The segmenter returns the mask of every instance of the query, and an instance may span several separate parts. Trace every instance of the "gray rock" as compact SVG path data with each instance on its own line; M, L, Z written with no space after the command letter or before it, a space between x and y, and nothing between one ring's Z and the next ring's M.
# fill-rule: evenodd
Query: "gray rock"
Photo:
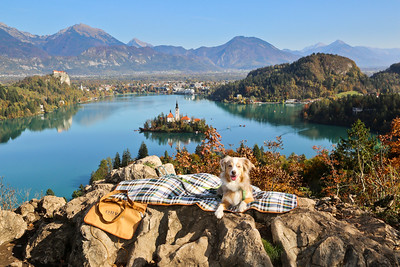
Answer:
M167 174L171 174L176 175L175 169L173 165L174 164L169 163L165 163L167 164L161 165L163 166L156 169L157 174L159 177L163 176Z
M24 217L28 214L30 213L34 213L35 212L35 208L32 204L28 202L24 202L16 211L16 212Z
M140 179L153 178L160 177L166 174L176 174L175 170L173 165L169 163L163 165L159 157L155 156L149 156L132 163L125 167L113 170L112 170L110 174L106 177L105 182L109 183L116 184L122 181Z
M284 266L369 266L372 264L378 266L396 266L400 265L400 253L394 248L398 247L400 239L400 233L391 227L383 223L379 224L375 219L366 214L357 218L352 218L352 224L345 220L338 220L331 213L318 211L307 201L300 200L300 207L294 211L284 214L278 215L271 223L271 230L274 242L281 244L283 248L282 262Z
M155 169L146 165L133 163L125 167L110 171L112 172L106 177L106 182L116 184L122 181L139 179L148 178L153 178L158 177Z
M140 164L147 165L153 168L155 168L162 165L162 163L159 157L154 155L150 156L148 156L142 159L140 159L135 162L135 164Z
M93 226L83 224L80 228L80 234L73 245L73 250L69 258L68 263L72 266L86 266L90 267L101 266L115 266L114 263L117 259L118 255L123 251L122 246L129 241L121 240Z
M36 213L35 206L31 204L32 201L28 202L24 202L16 211L16 213L20 214L24 217L23 218L28 224L33 223L39 220L40 218L40 216L37 211Z
M40 200L39 204L40 210L44 213L44 217L47 218L51 218L54 216L54 212L66 204L66 203L65 199L61 197L51 196L45 196Z
M4 210L0 210L0 245L10 242L23 236L27 228L27 225L22 216L11 211Z
M71 238L75 235L75 231L74 227L67 223L59 222L52 222L48 224L42 224L37 231L34 236L30 238L25 249L25 257L31 261L36 263L45 264L53 264L62 262L65 256L68 247L71 247Z
M66 220L70 220L75 223L80 224L82 223L83 217L87 210L91 206L98 201L101 197L105 195L111 191L111 187L105 187L105 188L94 190L80 197L72 199L72 200L55 212L55 217L59 219Z
M16 262L13 262L7 266L11 267L22 267L23 266L23 262L19 261L14 261Z
M225 214L222 220L217 220L212 212L204 212L196 206L183 207L179 206L149 206L147 214L137 231L129 261L127 266L144 266L152 263L156 260L158 266L272 266L271 262L263 247L259 233L251 216L244 214Z

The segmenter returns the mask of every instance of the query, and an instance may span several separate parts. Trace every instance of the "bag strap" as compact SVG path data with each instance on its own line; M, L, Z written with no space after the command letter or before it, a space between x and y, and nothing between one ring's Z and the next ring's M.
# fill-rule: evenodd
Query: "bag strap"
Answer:
M119 199L122 201L115 201L115 198L110 198L110 196L120 193L127 193L127 190L116 190L112 191L101 198L97 205L97 208L103 220L109 223L111 223L116 221L122 216L126 209L126 201L122 199ZM121 212L115 217L111 220L107 220L104 216L101 211L101 204L107 202L112 202L117 204L121 208ZM127 197L129 203L132 207L134 205L132 201Z

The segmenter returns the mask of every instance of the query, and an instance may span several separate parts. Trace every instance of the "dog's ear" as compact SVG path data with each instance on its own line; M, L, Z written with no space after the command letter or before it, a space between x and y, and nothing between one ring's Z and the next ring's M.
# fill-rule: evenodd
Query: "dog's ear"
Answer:
M245 170L245 171L249 171L256 166L254 166L254 165L249 159L245 158L241 158L243 161L243 166Z
M226 158L221 159L220 164L222 171L225 171L225 166L227 161L232 157L228 156L224 157Z

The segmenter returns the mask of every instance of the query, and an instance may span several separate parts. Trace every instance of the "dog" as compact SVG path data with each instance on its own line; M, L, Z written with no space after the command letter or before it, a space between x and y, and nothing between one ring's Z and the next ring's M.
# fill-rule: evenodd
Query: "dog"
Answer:
M249 172L255 166L246 158L241 158L227 156L220 161L221 169L220 180L221 178L222 184L218 190L218 194L222 195L222 200L220 204L215 212L215 216L219 219L223 218L224 213L222 212L230 206L238 206L239 213L245 211L248 203L254 201L252 190L250 182Z

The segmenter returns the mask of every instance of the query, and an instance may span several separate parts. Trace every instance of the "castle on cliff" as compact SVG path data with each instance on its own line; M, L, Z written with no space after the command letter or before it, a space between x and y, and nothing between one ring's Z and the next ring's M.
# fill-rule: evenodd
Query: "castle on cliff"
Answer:
M61 84L65 82L66 84L70 85L70 80L69 76L65 71L61 71L53 70L53 77L60 78L60 80Z

